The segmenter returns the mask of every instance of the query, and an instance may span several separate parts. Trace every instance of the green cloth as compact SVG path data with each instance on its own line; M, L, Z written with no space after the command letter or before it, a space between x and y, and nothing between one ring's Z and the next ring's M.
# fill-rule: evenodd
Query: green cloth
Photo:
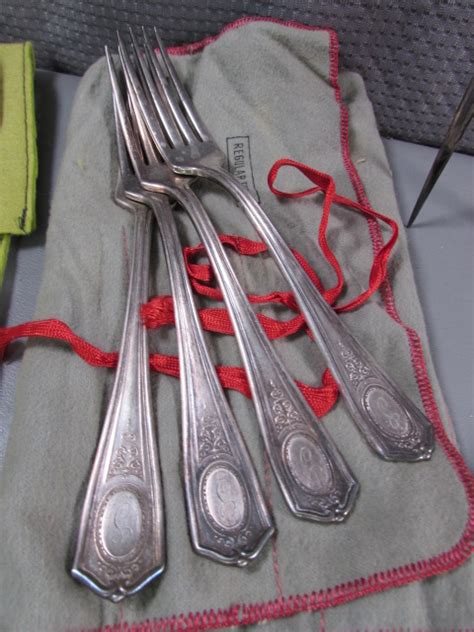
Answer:
M10 246L11 238L10 234L0 234L0 287L1 287L8 256Z
M34 74L35 68L34 51L31 42L0 45L0 223L0 235L18 235L29 234L36 226L35 203L37 168L36 129L34 98ZM8 255L10 238L2 238L0 245L0 286L2 281Z
M167 520L168 567L161 580L119 606L100 599L69 576L86 485L113 378L112 370L92 368L62 344L31 340L24 357L0 492L0 631L7 632L90 630L124 621L130 623L172 617L176 614L235 608L234 628L252 611L256 623L272 614L268 603L277 600L288 615L296 605L311 607L310 594L338 595L337 586L345 586L354 602L325 610L326 630L468 628L474 619L471 596L472 566L470 562L450 574L362 598L364 584L354 581L385 572L373 584L382 587L393 574L385 571L413 565L445 553L455 568L470 546L465 537L470 513L466 491L443 447L438 442L431 462L417 464L384 462L371 452L353 424L342 401L322 420L362 485L353 513L343 525L317 525L291 516L271 475L265 476L263 451L251 402L236 391L227 394L273 507L279 535L256 563L244 569L226 567L194 554L189 543L180 474L179 381L163 375L152 375L154 410L157 422ZM287 240L311 262L327 287L334 285L334 274L320 254L315 227L321 212L321 195L299 200L279 200L268 190L267 173L276 159L287 156L333 175L340 195L355 198L347 156L341 149L341 109L334 83L337 52L334 34L256 21L228 31L201 52L174 58L197 106L218 143L232 160L235 143L246 145L246 178ZM87 71L77 91L62 167L53 201L48 230L44 272L35 318L61 318L85 339L109 352L118 348L125 305L132 217L112 201L117 169L110 84L103 58ZM390 170L361 77L343 72L338 79L349 116L350 153L372 205L399 221ZM378 293L360 310L340 316L414 401L422 405L405 329L389 315ZM365 288L373 252L366 220L337 206L330 221L328 237L348 278L347 300ZM395 302L401 319L420 334L417 355L422 348L434 397L444 422L448 416L429 354L424 322L414 283L403 229L389 269ZM304 333L273 342L291 374L305 383L319 384L326 362ZM203 183L200 194L220 231L257 238L242 213L222 191ZM249 293L287 289L271 258L233 256L236 271ZM169 279L158 234L153 235L151 293L169 294ZM320 613L306 612L262 626L272 631L317 630L321 625ZM234 337L207 335L216 364L241 365ZM177 353L175 330L164 328L150 333L150 349L164 353ZM176 212L184 242L193 245L200 242L185 213ZM309 185L287 169L278 182L281 189ZM174 632L178 628L151 625L132 629ZM265 313L289 319L291 312L265 307ZM190 632L209 628L182 626Z

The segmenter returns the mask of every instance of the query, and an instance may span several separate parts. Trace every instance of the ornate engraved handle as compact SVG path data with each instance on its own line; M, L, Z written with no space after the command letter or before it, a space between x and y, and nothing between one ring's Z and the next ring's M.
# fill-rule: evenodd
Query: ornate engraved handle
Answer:
M353 506L358 489L358 484L332 440L317 420L272 347L261 327L235 274L214 228L199 200L189 188L181 193L179 201L188 211L205 246L228 307L251 388L261 431L273 470L289 508L296 516L324 522L342 521Z
M174 218L167 197L149 195L150 203L154 209L165 251L172 288L179 349L182 402L182 430L185 497L192 544L196 552L221 562L243 566L258 555L274 532L273 522L261 490L260 485L248 452L226 399L206 346L200 321L193 299Z
M286 243L263 210L246 189L233 176L223 169L208 168L202 167L199 173L221 184L242 206L251 222L267 245L279 268L291 287L308 325L319 345L339 385L343 396L354 420L368 443L379 456L387 460L414 461L430 459L434 447L434 428L425 416L394 383L371 355L352 335L337 314L327 304L297 261Z
M71 574L99 595L117 602L134 593L163 573L165 566L165 532L163 502L157 445L150 395L147 334L139 315L139 307L147 298L151 217L151 212L145 206L137 205L135 215L132 262L125 320L119 359L113 390L97 449L81 518L77 547Z

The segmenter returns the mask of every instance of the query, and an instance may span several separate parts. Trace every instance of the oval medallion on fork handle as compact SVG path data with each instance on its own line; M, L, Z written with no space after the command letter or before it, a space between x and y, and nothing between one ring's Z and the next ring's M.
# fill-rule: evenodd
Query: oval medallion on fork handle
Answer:
M75 556L71 574L99 595L115 602L135 593L163 573L165 566L165 530L163 500L156 437L150 396L147 333L140 317L140 305L148 299L148 284L151 213L147 207L135 204L133 251L126 313L118 365L112 394L98 445L83 507Z
M263 494L249 454L224 393L207 349L197 310L194 303L173 212L166 197L147 193L147 197L154 210L165 251L172 290L179 348L182 413L182 433L184 484L188 519L193 547L200 554L222 563L243 566L258 556L275 531L273 521Z

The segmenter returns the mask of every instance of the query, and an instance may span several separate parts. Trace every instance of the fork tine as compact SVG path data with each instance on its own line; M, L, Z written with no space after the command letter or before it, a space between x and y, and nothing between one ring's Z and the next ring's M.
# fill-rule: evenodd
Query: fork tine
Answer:
M129 159L126 146L124 140L118 113L115 98L113 98L113 103L114 117L116 137L118 158L119 166L119 170L122 177L125 177L129 173L130 167Z
M196 134L180 107L175 97L171 92L167 77L164 73L160 63L150 42L144 28L142 28L145 53L150 67L151 73L158 89L163 96L164 101L171 111L177 125L186 141L189 143L195 142L196 138Z
M136 135L139 137L144 151L144 154L149 164L153 164L158 162L158 159L155 146L150 136L147 128L135 99L131 96L130 98L129 107L130 114Z
M142 36L144 44L144 49L146 53L148 59L150 63L155 69L159 79L159 84L160 88L166 85L167 79L167 74L165 74L164 70L156 57L154 49L152 46L145 28L146 27L142 26Z
M210 140L210 135L206 127L199 116L180 79L175 69L167 52L156 27L154 27L155 37L161 54L161 58L170 79L177 93L183 108L190 122L203 141Z
M140 54L140 47L132 29L129 25L129 31L131 42L131 48L133 56L135 60L135 67L138 71L143 89L148 95L149 99L151 99L166 133L173 146L181 145L183 141L178 128L168 107L166 101L157 89L156 83L151 74L152 70L147 62L147 58Z
M168 141L165 139L164 132L157 119L155 111L151 103L147 97L141 84L133 68L131 61L126 52L121 36L117 32L117 37L119 42L118 49L119 57L122 67L128 91L135 100L149 131L154 143L162 156L164 156L166 149L169 149Z
M129 158L136 173L140 173L141 152L136 140L121 92L116 70L107 46L106 46L105 51L112 88L114 107L114 111L116 118L116 133L121 173L126 174L126 158L125 153L128 153ZM124 142L128 151L125 152Z

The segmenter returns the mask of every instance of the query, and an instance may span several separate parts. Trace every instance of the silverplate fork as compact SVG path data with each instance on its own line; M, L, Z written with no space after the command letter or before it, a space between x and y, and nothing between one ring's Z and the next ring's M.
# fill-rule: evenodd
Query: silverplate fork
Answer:
M250 385L263 439L275 475L289 508L296 516L324 522L338 522L343 520L352 508L359 487L352 473L327 432L317 420L267 338L234 272L216 231L200 201L190 187L191 179L177 176L164 163L157 169L156 163L151 170L141 167L139 175L142 187L151 191L163 193L178 202L189 214L205 246L228 308ZM128 94L138 112L138 97L134 87L141 84L138 75L153 89L146 60L136 55L136 41L134 51L135 65L131 61L119 36L119 55L128 89ZM124 103L115 80L114 93L123 133L129 146L133 143L132 124L127 115ZM154 117L154 112L146 102L142 118ZM167 142L155 118L156 128L160 130L158 149ZM179 133L171 120L170 132Z
M116 203L134 214L134 224L128 296L118 364L113 388L94 461L81 517L77 546L71 574L100 596L118 602L130 595L134 594L163 573L165 566L165 531L163 499L155 426L151 402L147 332L140 318L140 305L148 299L150 235L152 214L146 206L130 201L125 193L119 172L115 196Z
M223 563L243 566L257 557L275 531L274 525L249 454L227 401L207 348L198 313L194 301L173 213L167 196L143 190L140 184L144 171L149 170L157 177L160 173L160 165L139 114L133 111L133 103L129 100L129 112L120 98L120 89L114 66L107 49L106 52L115 103L118 156L125 192L130 199L148 206L153 210L164 248L172 290L179 350L181 385L183 462L185 498L192 545L196 552ZM129 122L125 139L122 132L121 121L125 116Z
M430 459L434 446L433 426L425 416L394 383L366 349L356 340L338 316L326 302L298 262L279 232L248 190L224 167L226 160L199 116L184 88L156 30L155 34L160 54L155 53L143 28L144 54L137 51L140 61L148 60L148 71L145 86L130 72L130 78L136 98L150 133L164 161L177 174L209 179L222 186L241 206L265 243L291 288L308 325L338 383L352 417L368 443L379 456L387 460L416 461Z

